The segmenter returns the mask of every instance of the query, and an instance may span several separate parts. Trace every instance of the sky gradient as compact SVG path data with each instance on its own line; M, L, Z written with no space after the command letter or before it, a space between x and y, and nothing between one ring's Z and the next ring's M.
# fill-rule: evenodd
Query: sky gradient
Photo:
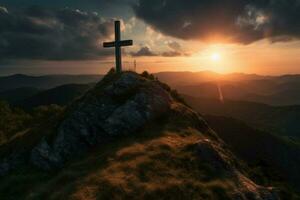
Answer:
M134 39L134 46L123 48L123 64L126 69L132 69L134 60L137 60L138 71L147 70L151 72L168 71L195 71L210 70L223 73L239 72L278 75L300 73L300 0L248 0L244 1L236 0L110 0L0 0L0 76L17 73L34 74L95 74L104 73L114 65L113 49L102 49L102 42L113 40L113 22L116 18L122 21L122 39Z

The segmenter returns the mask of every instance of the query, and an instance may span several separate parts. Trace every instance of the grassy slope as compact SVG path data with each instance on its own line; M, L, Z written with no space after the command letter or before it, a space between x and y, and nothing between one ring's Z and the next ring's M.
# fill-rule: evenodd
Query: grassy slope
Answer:
M65 109L61 107L54 105L49 106L40 107L35 110L31 115L25 113L27 118L23 119L23 115L19 113L13 113L13 118L11 116L10 118L6 117L3 123L5 123L11 127L18 128L14 130L10 133L10 137L7 137L6 140L0 140L0 158L12 152L26 152L31 149L40 141L43 137L50 138L57 132L55 131L61 120L64 117ZM16 126L19 125L20 127ZM0 131L1 134L1 128Z
M201 134L197 131L193 129L186 129L176 130L167 126L156 126L152 125L136 136L127 137L109 144L96 148L85 157L77 158L68 164L63 170L51 173L41 172L33 169L29 166L13 173L5 177L0 180L0 187L1 199L85 199L83 200L92 199L230 199L235 186L233 181L228 178L219 170L217 170L208 163L201 163L196 157L194 149L195 143L202 138Z
M230 146L235 155L247 162L250 168L250 174L257 183L264 185L272 185L281 188L287 199L293 199L288 197L288 193L292 193L296 188L300 189L298 171L300 168L300 146L288 140L285 140L275 135L249 127L244 123L238 120L231 118L219 116L212 116L210 115L205 117L211 127L218 132L218 136ZM295 185L294 189L289 186Z

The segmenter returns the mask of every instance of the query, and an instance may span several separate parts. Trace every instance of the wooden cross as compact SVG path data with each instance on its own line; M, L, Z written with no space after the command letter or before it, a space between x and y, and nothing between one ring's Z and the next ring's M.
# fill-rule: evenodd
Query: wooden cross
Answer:
M115 54L116 70L119 74L122 70L122 64L121 51L121 47L124 46L132 46L133 44L133 40L123 40L122 42L121 38L120 21L115 21L115 41L113 42L104 42L103 45L104 48L108 48L115 47Z

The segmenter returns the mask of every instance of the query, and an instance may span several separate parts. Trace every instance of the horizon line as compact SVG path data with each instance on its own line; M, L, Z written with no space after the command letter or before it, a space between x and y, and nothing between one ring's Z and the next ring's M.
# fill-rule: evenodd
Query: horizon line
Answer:
M256 76L273 77L293 76L300 75L300 73L286 73L277 75L263 74L254 73L236 72L222 73L211 70L204 70L200 71L163 71L152 73L148 71L148 72L152 74L171 73L190 73L194 74L199 73L212 73L223 76L239 74L242 75L252 75ZM34 77L54 76L105 76L106 74L107 73L95 74L70 74L63 74L65 73L57 74L34 74L18 73L14 73L9 75L0 76L0 78L10 77L18 75ZM136 72L139 73L143 73L141 72Z

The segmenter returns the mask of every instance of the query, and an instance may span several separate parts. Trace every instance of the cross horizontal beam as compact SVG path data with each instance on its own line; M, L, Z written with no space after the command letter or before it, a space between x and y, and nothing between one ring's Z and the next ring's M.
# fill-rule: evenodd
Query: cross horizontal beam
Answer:
M133 44L133 40L123 40L125 41L111 42L105 42L103 43L103 47L108 48L115 47L128 46L132 46Z
M104 42L103 45L104 49L105 48L115 47L115 45L116 47L115 42Z
M133 44L133 40L122 40L124 41L120 41L119 44L121 46L132 46Z

